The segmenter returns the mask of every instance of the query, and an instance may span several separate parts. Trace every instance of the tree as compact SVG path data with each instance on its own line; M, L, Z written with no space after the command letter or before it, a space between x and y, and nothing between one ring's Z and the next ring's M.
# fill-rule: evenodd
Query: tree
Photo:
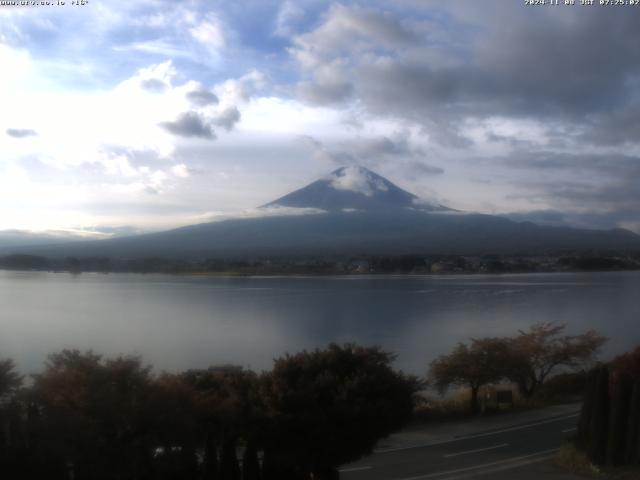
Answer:
M120 357L110 360L103 360L101 356L91 353L66 350L50 356L44 372L34 378L32 397L41 416L41 431L44 443L44 448L65 464L71 464L75 479L98 479L131 476L133 471L139 476L148 469L152 450L149 434L153 420L150 407L152 398L150 367L143 366L137 357Z
M164 373L152 383L152 397L146 405L147 412L152 418L150 435L152 440L153 460L156 477L163 479L179 479L189 480L195 478L197 467L197 459L196 452L201 431L200 418L198 414L197 395L193 387L185 382L181 375ZM214 476L206 476L205 479L218 478Z
M541 323L532 326L528 331L520 331L520 334L511 340L511 354L509 362L505 364L507 377L517 384L522 395L526 397L532 396L538 387L543 384L553 371L561 367L575 368L583 366L593 359L601 346L608 340L591 329L584 334L572 336L568 335L561 336L567 325L555 325L551 323Z
M244 439L246 443L254 445L261 432L264 415L264 409L259 395L258 376L253 372L234 365L213 366L207 369L189 370L179 376L194 390L198 420L201 427L201 434L205 439L205 456L204 461L207 478L216 478L214 471L218 468L221 480L237 479L240 475L239 465L236 455L238 440ZM220 449L219 466L217 457L218 445Z
M625 462L630 465L640 465L640 380L636 380L634 384L631 396L628 423L628 428L626 441L625 458Z
M609 416L609 422L608 441L606 453L606 460L608 464L617 465L623 464L625 460L627 434L629 427L629 421L630 405L633 387L633 381L629 376L622 372L613 370L612 375L612 379L610 387L610 400L611 406Z
M635 380L640 381L640 346L638 346L633 350L618 356L612 361L612 365L616 370L629 376Z
M461 385L469 387L471 391L470 406L471 413L479 412L478 393L481 386L501 380L505 375L505 364L510 358L511 351L508 340L503 338L484 338L480 339L472 339L470 346L460 342L449 354L440 356L430 364L429 377L442 394L451 385Z
M0 360L0 403L4 402L16 392L20 387L22 385L23 377L16 372L14 363L12 359Z
M609 370L607 366L602 366L597 369L597 373L593 390L594 397L589 424L587 448L587 453L589 457L594 463L603 464L605 460L608 436L610 400L609 397Z
M295 478L299 475L321 479L336 478L338 466L370 453L379 439L402 427L412 413L413 395L419 387L417 380L395 371L390 367L394 356L376 347L367 348L349 344L341 346L332 343L327 349L301 353L277 359L271 373L263 376L263 391L270 423L265 443L269 450L265 452L265 478L273 476L277 469L280 473L278 478Z
M17 405L16 396L18 391L22 384L23 378L16 372L14 361L10 359L0 360L0 470L5 475L11 475L13 469L18 466L15 460L22 443L19 438L20 436L19 420L21 416L19 405Z
M628 411L626 416L623 420L627 428L625 443L624 460L626 464L635 465L640 464L640 346L637 346L631 351L616 357L612 362L612 367L617 373L619 378L627 378L632 382L631 391L629 395ZM625 416L623 412L620 416Z
M640 348L616 358L608 365L601 365L591 370L587 376L588 386L578 425L577 445L586 452L591 461L598 464L624 465L622 464L634 465L640 463L640 379L633 374L638 375Z
M258 456L258 452L254 441L248 441L243 455L243 465L242 480L260 480L260 466Z

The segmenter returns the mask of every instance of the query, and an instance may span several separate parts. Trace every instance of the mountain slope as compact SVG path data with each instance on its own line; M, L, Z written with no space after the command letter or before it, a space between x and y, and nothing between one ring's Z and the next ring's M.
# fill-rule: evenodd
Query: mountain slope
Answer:
M313 208L325 210L330 212L350 210L376 211L403 208L413 208L425 211L438 211L451 210L446 207L425 202L418 197L402 189L383 177L363 167L357 166L339 168L323 178L263 206L264 207L274 207Z
M26 246L47 245L72 242L85 240L87 238L78 234L62 231L48 231L36 233L24 230L2 230L0 233L0 248L21 248Z
M495 216L472 214L443 214L406 211L379 214L350 212L300 216L286 216L229 220L186 227L165 232L106 240L21 249L22 252L58 257L69 256L101 256L130 258L156 256L183 258L229 257L368 254L426 254L430 253L471 254L493 253L497 254L534 253L599 249L604 250L627 250L640 249L640 237L624 230L603 231L541 226L530 223L518 223Z
M563 251L606 250L640 250L640 236L625 230L588 230L563 227L540 226L529 222L516 222L503 217L459 212L440 205L426 203L371 171L358 167L348 167L334 171L328 176L262 207L265 217L230 219L180 228L164 232L105 240L77 242L60 245L14 249L10 253L28 253L59 257L68 256L102 256L128 258L156 256L182 258L281 256L371 254L516 254L546 253ZM272 211L280 208L284 211L304 209L305 214L272 216Z

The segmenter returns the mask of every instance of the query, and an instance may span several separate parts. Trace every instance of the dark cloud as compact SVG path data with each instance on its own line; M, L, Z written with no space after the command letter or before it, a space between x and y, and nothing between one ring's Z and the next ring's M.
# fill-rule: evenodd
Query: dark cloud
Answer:
M359 159L352 154L340 149L329 149L320 141L310 136L301 137L302 142L308 146L312 152L313 156L315 160L335 166L355 165L359 165Z
M207 90L201 89L191 91L186 94L187 99L195 105L200 106L205 106L213 104L217 104L219 101L218 97L213 93Z
M592 116L587 122L583 130L578 136L579 141L598 145L613 146L628 143L637 143L639 139L640 125L640 98L632 100L627 104L608 112L601 112ZM640 91L640 82L638 82L630 88Z
M424 162L425 153L420 148L414 148L406 135L399 134L392 138L385 136L358 138L348 142L343 142L333 148L329 148L317 139L307 136L302 139L311 149L316 160L336 165L345 166L361 165L374 169L383 169L393 165L394 170L401 170L410 178L426 175L437 175L445 173L443 168Z
M501 215L502 216L518 222L530 222L542 225L594 229L608 229L625 228L638 231L637 215L633 212L621 211L587 212L566 211L550 210L538 210L519 212L514 212Z
M167 84L159 79L150 78L152 79L146 79L141 82L141 87L146 90L152 93L160 93L164 92L167 88Z
M9 128L6 130L6 134L14 138L23 138L27 137L36 136L37 134L38 133L34 130L30 129L21 129Z
M234 106L232 106L227 108L221 112L214 118L213 123L218 126L223 128L228 131L232 130L235 125L240 121L241 117L239 110Z
M415 161L417 162L412 162L408 164L408 168L413 172L418 175L439 175L444 173L444 169L440 167L419 162Z
M470 145L461 126L465 117L486 118L497 115L554 123L561 129L570 125L576 139L601 144L615 144L622 141L637 142L640 102L637 92L640 81L640 36L636 15L630 15L628 10L602 7L546 9L509 8L504 2L496 1L480 8L459 2L425 2L424 10L392 14L373 9L340 6L330 9L322 23L310 32L296 38L290 52L298 62L305 77L299 85L302 98L316 104L356 102L377 115L390 115L422 123L433 138L445 146L463 148Z
M637 179L640 178L640 157L598 154L582 155L545 152L537 154L519 154L516 158L502 159L511 166L529 172L522 180L514 181L518 191L507 196L506 200L525 199L535 204L543 204L553 206L552 210L562 212L566 223L578 226L596 228L628 227L640 232L640 184Z
M334 105L343 103L352 97L353 91L353 85L348 81L340 78L332 79L326 78L312 82L305 81L300 83L297 90L300 97L312 104L327 105Z
M345 144L345 147L352 151L355 155L363 159L369 159L373 157L390 156L410 156L417 152L412 149L406 136L398 136L393 139L387 136L381 135L379 136L357 139Z
M618 154L578 154L541 151L542 152L518 152L500 160L510 167L529 169L539 172L552 172L556 171L575 179L582 175L595 180L610 178L618 178L625 179L631 177L640 178L640 157Z
M158 125L175 135L186 137L196 137L215 140L216 136L213 125L223 128L228 131L232 130L236 124L240 121L241 115L236 106L230 106L218 113L211 119L204 118L201 114L192 111L183 113L174 122L163 122Z
M211 126L196 112L185 112L178 117L174 122L163 122L158 125L175 135L185 137L195 137L207 139L216 139L215 133Z

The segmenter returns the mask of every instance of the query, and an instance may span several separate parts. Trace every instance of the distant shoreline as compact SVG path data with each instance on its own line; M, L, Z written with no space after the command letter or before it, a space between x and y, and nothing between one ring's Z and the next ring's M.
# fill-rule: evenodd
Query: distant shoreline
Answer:
M448 254L408 255L344 255L305 257L263 257L184 259L161 257L127 258L93 257L79 257L51 258L37 255L19 254L0 256L0 269L9 270L44 271L79 273L86 272L109 273L161 273L188 276L235 277L262 276L294 276L299 275L314 276L371 275L385 274L396 275L510 274L523 273L585 272L631 271L640 269L640 253L600 252L569 252L558 254L534 255L452 255Z

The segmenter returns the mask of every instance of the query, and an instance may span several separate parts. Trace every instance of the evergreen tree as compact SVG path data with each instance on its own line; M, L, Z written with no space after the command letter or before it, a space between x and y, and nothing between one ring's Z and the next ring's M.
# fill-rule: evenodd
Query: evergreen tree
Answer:
M636 381L633 386L629 407L628 424L625 453L625 463L631 465L636 465L640 464L640 381Z
M207 433L205 440L203 466L203 480L219 480L219 467L217 451L217 446L213 434Z
M587 453L592 462L599 464L604 464L606 457L606 452L609 416L609 369L605 365L598 368L596 384L594 391L593 408L589 426L589 431L587 449Z
M248 441L243 455L242 476L242 480L260 480L260 468L256 446L254 441Z
M236 440L233 438L227 438L223 441L220 462L220 476L221 480L240 480L240 469L237 457L236 444Z
M587 375L585 395L578 423L577 434L577 446L586 451L588 443L590 424L593 413L594 401L597 385L598 369L594 368L589 371Z
M627 438L628 416L630 408L630 403L633 384L630 377L624 373L616 372L613 379L613 386L611 398L611 405L606 462L613 465L619 465L624 463L625 450Z

